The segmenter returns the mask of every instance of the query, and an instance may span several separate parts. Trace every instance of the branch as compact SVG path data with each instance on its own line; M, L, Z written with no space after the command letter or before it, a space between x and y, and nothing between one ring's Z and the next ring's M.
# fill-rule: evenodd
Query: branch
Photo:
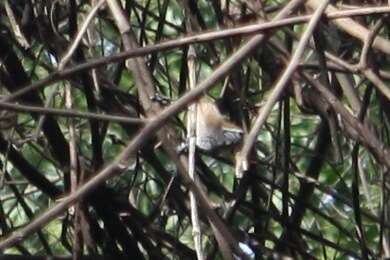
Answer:
M48 108L36 106L24 105L7 102L0 101L0 108L7 110L20 112L41 114L45 114L54 115L73 118L75 117L89 119L112 122L128 124L139 124L141 125L148 121L147 119L131 118L128 117L111 115L94 113L90 112L82 112L75 110L71 109L63 110L65 109Z
M87 31L88 27L90 23L97 13L100 7L101 7L105 4L106 0L100 0L91 10L88 15L84 21L73 42L65 54L62 58L58 65L58 70L63 70L71 58L73 54L77 49L78 46L82 39L82 38Z
M196 183L198 183L198 178L196 174L195 161L196 142L197 112L197 105L196 103L189 106L188 113L187 125L188 141L189 145L188 160L189 167L188 168L188 174L192 180ZM190 192L191 211L192 231L195 248L197 255L197 259L201 260L205 259L204 254L202 247L202 235L200 227L199 215L197 205L197 200L194 193ZM195 63L196 55L194 47L190 46L188 53L188 61L189 89L194 89L196 85L196 72Z

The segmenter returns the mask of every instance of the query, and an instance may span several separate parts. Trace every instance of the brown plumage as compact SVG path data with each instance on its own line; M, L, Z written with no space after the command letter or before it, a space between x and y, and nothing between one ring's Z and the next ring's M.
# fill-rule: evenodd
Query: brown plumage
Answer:
M196 144L200 149L208 151L224 146L229 146L237 143L241 140L243 132L240 127L227 120L220 112L216 106L212 101L205 99L201 99L197 105L197 130L196 128L197 139Z

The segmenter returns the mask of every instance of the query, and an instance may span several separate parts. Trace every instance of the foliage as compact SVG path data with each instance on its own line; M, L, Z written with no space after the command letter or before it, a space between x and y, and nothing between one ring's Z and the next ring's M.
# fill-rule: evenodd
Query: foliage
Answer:
M9 0L0 2L0 94L0 128L1 204L0 213L1 247L7 238L17 237L18 231L29 229L28 235L4 249L6 254L35 255L100 256L104 259L196 259L194 245L188 184L179 171L178 164L166 148L186 141L187 112L183 111L174 115L139 148L122 168L116 160L122 151L133 141L151 118L158 119L161 111L188 92L188 44L179 44L185 37L226 30L236 27L264 23L274 18L290 1L177 1L169 0L147 1L120 1L132 29L121 34L109 3L100 8L64 70L76 68L78 64L91 63L99 58L107 58L126 49L126 34L134 36L140 48L170 41L177 44L175 48L146 52L140 60L146 62L148 75L139 75L123 59L105 60L98 66L68 74L64 77L56 73L87 16L99 1L20 1ZM354 24L369 28L363 39L353 35L339 23L325 18L319 22L298 66L263 125L249 156L250 166L242 179L236 177L234 155L241 147L227 147L211 152L197 150L196 165L200 189L207 194L207 202L219 216L235 240L250 247L257 259L289 256L293 259L377 259L390 257L389 208L389 135L390 105L388 84L389 49L369 40L378 37L389 46L389 19L385 12L363 13L364 1L351 1L355 6L337 1L338 10L361 10L363 15L349 18ZM207 92L225 116L249 133L298 46L308 24L301 21L261 31L267 39ZM196 52L196 75L198 83L205 82L252 37L255 33L242 35L228 35L192 42ZM61 202L108 166L116 164L121 171L86 195L77 196L77 202L48 223L32 222L39 216L45 216L48 209ZM208 259L222 259L221 248L210 225L210 212L199 206L203 249ZM16 98L6 100L10 95L48 77L54 78L40 87ZM151 76L157 96L142 98L145 88L138 79ZM316 1L310 0L294 13L297 17L312 14ZM304 72L331 92L334 102L304 77ZM161 140L165 133L174 141ZM337 102L348 112L343 115ZM129 119L140 119L134 123L124 121ZM106 118L90 117L107 114ZM370 51L365 55L363 44ZM37 106L44 109L33 112Z

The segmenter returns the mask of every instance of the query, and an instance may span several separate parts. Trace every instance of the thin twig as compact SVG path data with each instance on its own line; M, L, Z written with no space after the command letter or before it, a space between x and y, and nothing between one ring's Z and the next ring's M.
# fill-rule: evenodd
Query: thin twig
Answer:
M188 173L191 179L196 183L198 182L196 174L195 165L196 135L196 131L197 105L198 104L194 103L189 106L188 111L188 120L187 124L188 128L188 135L189 149L188 162L189 166L188 169ZM192 227L192 231L197 259L201 260L205 259L202 247L202 236L200 226L199 215L197 205L197 201L194 193L190 191L191 215ZM196 55L194 47L190 45L188 53L188 65L189 85L189 89L194 89L196 86L196 74L195 63Z
M361 54L360 60L358 65L359 69L363 69L367 68L368 64L369 52L370 54L372 44L377 36L384 23L384 19L380 19L374 26L370 32L365 39Z
M7 15L13 32L15 36L15 39L25 48L29 48L30 46L30 44L25 36L22 31L20 26L17 22L16 16L15 15L10 5L8 0L5 0L4 3L5 10Z
M359 63L355 67L362 72L364 76L369 79L378 90L390 101L390 90L388 86L382 80L377 74L372 67L372 64L369 64L368 60L372 45L384 23L384 19L380 19L375 25L373 29L368 33L363 46L361 55Z
M71 193L77 190L78 182L78 172L77 153L76 136L76 132L73 118L70 118L68 122L69 140L70 167ZM78 218L74 216L74 223L73 246L73 260L78 260L82 254L82 243L80 229L80 223ZM72 90L68 83L65 86L65 105L67 109L72 109L73 105ZM74 214L72 215L77 216L78 214L80 201L71 208Z
M196 173L196 167L195 154L196 150L197 114L197 103L193 103L188 107L187 130L189 151L188 152L188 174L195 184L199 185L198 177ZM205 260L205 255L202 246L202 235L200 225L199 214L196 196L191 190L190 194L191 214L192 232L196 254L198 260ZM195 48L191 45L189 48L187 55L188 79L188 89L191 90L196 87L196 53ZM186 26L187 32L192 33L194 32L194 28L196 28L194 19L191 13L189 5L189 1L183 1L182 4L184 7L184 13L186 17Z
M90 23L98 11L101 6L107 1L105 0L100 0L97 4L97 5L93 7L84 21L72 44L59 63L58 68L60 71L64 69L66 65L69 61L76 50L83 37L87 30Z
M95 28L96 24L92 23L87 31L87 38L88 44L87 44L90 48L88 48L88 53L92 56L96 55L93 48L91 48L93 46L95 45L97 40L96 39L97 29ZM95 93L94 93L97 100L101 100L102 98L101 87L98 78L98 73L97 69L92 69L91 74L93 82ZM97 0L93 0L92 3L96 5ZM104 36L100 35L100 39L104 38L102 37Z
M82 112L75 110L71 109L65 110L63 109L49 108L34 106L18 104L0 101L0 108L7 110L28 113L44 114L49 115L54 115L66 117L75 117L89 119L120 123L129 124L144 124L148 119L131 118L122 116L108 115L104 114L100 114L89 112Z

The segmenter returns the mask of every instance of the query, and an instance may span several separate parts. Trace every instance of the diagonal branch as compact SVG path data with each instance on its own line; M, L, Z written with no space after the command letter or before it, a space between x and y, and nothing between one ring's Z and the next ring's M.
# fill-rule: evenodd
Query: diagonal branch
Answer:
M287 83L290 79L293 74L298 67L300 59L304 52L310 38L322 15L329 2L330 1L323 1L314 14L308 25L308 26L301 39L296 50L283 74L273 89L265 105L261 109L257 118L251 130L246 138L245 138L243 146L238 159L236 168L239 172L238 175L242 175L242 172L248 170L248 164L247 159L249 152L252 148L257 138L259 132L261 128L265 122L271 111L274 105L279 98L283 91Z

